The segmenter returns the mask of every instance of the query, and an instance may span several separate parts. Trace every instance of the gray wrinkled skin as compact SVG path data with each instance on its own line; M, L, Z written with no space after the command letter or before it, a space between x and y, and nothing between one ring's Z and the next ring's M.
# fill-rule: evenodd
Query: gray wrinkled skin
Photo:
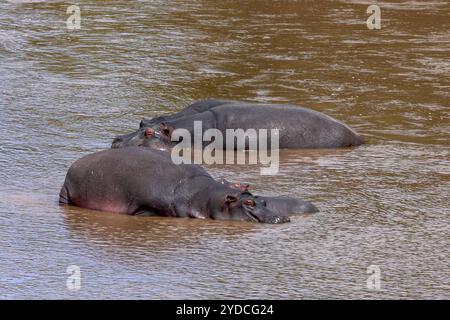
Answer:
M112 148L120 148L130 146L139 146L167 150L174 146L179 141L170 141L173 130L180 128L188 129L193 140L194 121L202 121L203 131L210 129L218 129L225 136L225 129L268 129L278 129L280 134L279 139L279 148L335 148L357 146L363 144L364 140L351 128L339 121L322 113L302 107L289 105L263 104L225 100L210 99L196 102L175 115L162 116L147 120L142 120L138 130L129 134L116 137L113 141ZM155 134L150 136L145 134L148 128L154 129ZM247 142L244 149L250 149ZM210 143L205 141L204 146ZM226 143L225 138L223 148Z
M261 202L271 211L280 215L285 215L285 216L297 214L307 214L319 212L318 208L310 202L299 198L294 198L287 196L278 196L274 197L254 195L257 202ZM223 179L220 182L225 185L240 190L245 191L249 191L249 185L238 183L234 183Z
M60 203L64 205L72 205L95 210L108 211L133 215L187 217L205 219L248 221L267 223L281 223L290 221L286 215L280 215L269 210L264 204L248 192L229 187L215 180L203 169L197 165L175 165L166 152L146 148L130 147L131 148L112 149L91 154L79 159L70 167L60 194Z

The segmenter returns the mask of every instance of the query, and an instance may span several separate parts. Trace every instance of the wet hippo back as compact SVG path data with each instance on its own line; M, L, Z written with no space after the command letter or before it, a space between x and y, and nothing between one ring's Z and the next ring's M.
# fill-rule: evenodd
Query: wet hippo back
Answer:
M200 166L188 165L170 165L171 159L169 154L160 151L134 147L130 148L108 150L88 155L76 161L69 169L61 194L61 202L92 209L132 214L139 209L142 200L151 201L156 211L164 211L169 210L170 205L173 201L175 187L182 181L195 176L210 176Z
M225 135L226 129L256 129L279 130L279 148L329 148L357 146L363 143L363 139L347 125L325 114L309 109L297 106L287 105L264 104L233 102L229 102L209 109L203 112L165 122L165 124L173 129L184 128L193 133L194 127L194 121L201 121L203 130L214 128L219 130Z
M279 223L290 222L288 217L269 210L249 192L234 189L217 182L198 165L177 165L172 162L170 156L166 153L156 150L134 147L119 149L111 149L86 156L77 161L70 167L60 194L60 203L74 205L95 210L108 211L133 215L187 217L202 219L249 221L265 223Z

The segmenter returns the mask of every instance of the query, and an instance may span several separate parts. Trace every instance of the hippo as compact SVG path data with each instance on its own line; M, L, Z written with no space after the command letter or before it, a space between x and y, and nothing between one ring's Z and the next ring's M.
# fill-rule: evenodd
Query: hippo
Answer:
M154 118L141 120L139 128L146 127L152 127L161 123L178 119L185 117L190 116L204 112L223 104L237 103L238 101L231 100L213 99L209 99L205 100L201 100L193 103L189 105L179 112L175 114L171 115L159 116Z
M364 139L352 129L343 123L325 114L299 106L276 104L267 104L226 100L210 99L196 102L175 115L162 116L147 120L142 120L138 131L116 137L113 141L111 148L120 148L130 146L138 146L154 148L168 151L179 142L176 138L172 136L175 129L187 129L192 139L191 144L193 144L194 134L194 121L201 121L201 129L203 133L208 129L217 129L225 138L227 129L258 130L264 129L268 130L279 129L279 148L299 149L308 148L334 148L358 146L364 143ZM246 140L243 149L252 149L250 141ZM203 147L210 143L203 140ZM224 138L223 149L227 146Z
M127 134L122 135L115 137L112 144L112 148L119 148L123 146L134 145L138 145L133 143L129 141L135 138L139 139L139 135L147 128L158 128L160 124L170 121L197 114L203 112L220 105L233 102L232 100L209 99L207 100L201 100L191 104L176 114L170 115L159 116L154 118L141 120L139 127L140 130Z
M274 197L253 195L258 203L260 201L271 211L277 214L282 215L307 214L319 212L318 208L310 202L302 199L289 197L290 196L278 196ZM236 182L230 182L224 179L220 181L223 184L242 191L249 191L249 185Z
M111 149L87 155L74 162L68 171L63 185L60 192L59 201L60 205L73 205L94 210L107 211L137 216L158 216L187 217L205 219L247 221L277 224L291 221L288 216L274 213L267 208L264 203L253 196L250 192L231 187L213 179L201 166L186 164L177 165L172 162L170 156L167 152L148 148L131 147L127 148Z

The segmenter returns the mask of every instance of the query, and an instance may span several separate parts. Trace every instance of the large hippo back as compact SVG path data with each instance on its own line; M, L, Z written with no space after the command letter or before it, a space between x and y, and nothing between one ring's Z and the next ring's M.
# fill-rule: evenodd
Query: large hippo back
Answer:
M131 147L121 149L111 149L88 155L76 161L69 169L61 194L62 200L67 199L67 203L73 204L87 208L93 209L127 213L131 214L137 208L129 205L133 203L139 205L139 199L153 199L154 206L162 211L167 210L173 200L176 186L181 182L196 176L211 176L199 166L191 165L174 165L168 153L145 148Z
M193 122L201 120L203 123L203 129L216 128L225 133L225 129L241 129L245 130L250 129L279 129L280 135L280 139L279 143L281 148L329 148L355 146L362 144L363 140L353 129L341 122L325 114L309 109L297 106L288 105L266 104L239 102L231 102L218 105L202 113L176 119L167 123L175 128L185 128L191 131L193 130Z

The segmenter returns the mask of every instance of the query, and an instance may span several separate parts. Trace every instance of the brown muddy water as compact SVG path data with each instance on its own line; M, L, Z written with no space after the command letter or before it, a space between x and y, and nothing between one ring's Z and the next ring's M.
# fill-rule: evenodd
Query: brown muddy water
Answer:
M0 1L0 298L120 298L304 298L382 298L450 298L450 226L450 4L446 1L377 2L381 8L381 30L367 29L368 1L78 1L81 11L81 30L66 29L68 1ZM349 150L283 151L278 176L259 176L259 166L216 166L207 168L214 176L251 183L256 193L304 197L314 202L322 212L308 217L295 217L289 224L271 225L162 218L138 218L57 206L58 193L70 163L83 155L110 147L112 137L136 128L141 118L178 110L194 100L211 97L298 104L322 111L351 125L369 140L367 145ZM81 289L68 290L66 269L70 265L80 266ZM372 270L379 270L381 288L366 285Z

